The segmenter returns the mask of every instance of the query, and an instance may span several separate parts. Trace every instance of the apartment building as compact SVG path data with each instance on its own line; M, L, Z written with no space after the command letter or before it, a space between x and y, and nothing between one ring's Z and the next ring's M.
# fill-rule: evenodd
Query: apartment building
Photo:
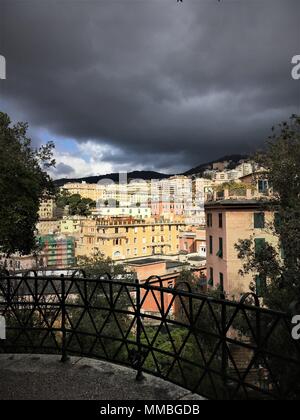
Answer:
M85 217L79 216L71 216L63 218L59 223L60 223L60 233L67 236L69 235L74 236L78 236L80 233L80 225L81 221L86 219Z
M39 220L36 226L37 232L37 234L42 236L44 235L48 235L57 234L61 232L61 221L58 219L53 218L55 219L47 219Z
M40 267L44 267L45 263L43 256L39 255L21 255L17 253L9 256L3 255L5 254L0 254L0 268L3 268L7 270L11 273L22 271L33 270L39 269Z
M185 211L185 204L184 202L164 201L152 201L151 204L151 208L152 216L162 217L166 216L167 217L172 215L177 216L183 216Z
M78 183L68 183L64 185L61 189L67 192L71 195L78 194L83 198L88 198L94 201L95 201L99 200L103 198L103 192L104 188L102 185L96 184L89 184L83 181L84 182Z
M151 208L139 206L135 207L118 207L102 206L97 208L97 209L92 211L92 215L102 217L132 217L138 219L143 219L150 218L152 214L151 209Z
M40 203L38 215L40 220L46 220L53 219L55 216L56 205L55 204L55 200L51 198L45 198L47 199L42 199Z
M160 201L168 201L180 203L188 203L192 198L192 182L191 178L186 176L181 175L177 175L166 179L161 180L159 188L160 190Z
M211 200L206 203L205 207L207 223L207 268L208 284L215 287L220 286L226 293L229 298L239 298L241 294L249 291L249 286L252 281L256 282L258 295L261 287L262 280L255 273L243 276L239 274L243 263L238 257L235 245L241 239L248 239L253 238L257 250L266 241L274 245L278 245L278 241L271 231L270 227L274 222L275 213L267 211L262 211L262 207L263 201L258 198L251 198L251 191L247 191L245 197L229 197L228 192L224 194L225 198Z
M59 237L52 235L47 235L39 238L39 242L41 249L41 254L43 258L46 267L64 268L71 267L75 265L75 242L73 237Z
M94 218L81 221L81 233L76 248L76 256L90 256L98 252L102 254L105 258L110 258L113 260L126 260L136 258L142 258L155 255L175 255L179 253L179 232L185 225L181 222L156 222L151 219L141 220L137 220L133 218Z
M127 182L127 178L122 179L122 177L120 174L120 182L116 183L111 180L103 180L102 185L103 191L102 204L105 203L112 207L115 207L117 202L121 208L122 207L146 205L150 199L150 195L151 189L149 181L141 180L132 180L129 182Z
M197 228L193 226L189 226L185 231L181 232L179 236L180 238L180 252L186 254L197 254L201 257L206 258L206 232L204 228Z

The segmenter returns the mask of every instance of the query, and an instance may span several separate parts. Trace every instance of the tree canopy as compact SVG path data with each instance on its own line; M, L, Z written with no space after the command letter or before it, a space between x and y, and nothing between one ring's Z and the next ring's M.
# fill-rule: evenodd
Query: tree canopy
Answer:
M96 207L96 202L88 198L82 198L80 194L73 194L71 195L65 191L64 191L58 196L56 204L60 208L65 208L67 205L69 208L69 214L71 215L89 216L91 213L89 208Z
M52 155L54 144L51 142L35 150L32 146L31 140L27 135L28 127L27 123L19 122L14 125L11 124L11 120L7 114L0 112L0 149L1 153L0 164L0 252L9 255L16 252L23 254L28 254L34 249L36 244L35 235L36 224L38 220L38 213L40 201L43 197L48 197L54 195L54 186L51 179L45 169L55 164Z

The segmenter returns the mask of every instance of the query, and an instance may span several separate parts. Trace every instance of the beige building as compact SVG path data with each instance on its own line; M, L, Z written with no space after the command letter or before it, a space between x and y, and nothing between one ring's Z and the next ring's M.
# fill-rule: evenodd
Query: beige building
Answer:
M152 208L144 207L110 207L102 206L97 208L97 209L92 211L93 216L106 217L132 217L138 219L143 219L150 218L152 214L151 209Z
M75 194L79 194L82 198L88 198L94 201L96 201L103 198L103 191L104 189L102 185L96 184L89 184L83 181L84 182L78 183L68 183L64 185L61 189L68 192L71 195Z
M205 206L207 223L207 268L208 284L215 287L219 285L226 293L229 298L239 298L241 294L249 291L249 286L252 281L258 281L257 289L261 281L254 273L249 275L241 276L238 271L242 269L242 261L238 258L235 246L240 239L248 239L253 238L255 246L258 249L265 241L274 244L279 240L271 233L270 224L274 224L274 212L262 212L262 201L256 198L251 198L251 191L246 192L247 197L228 197L228 192L225 194L226 198L208 201Z
M50 198L49 199L47 198L48 199L43 199L41 200L38 214L39 214L39 219L42 220L53 219L55 215L55 208L56 210L55 200Z
M42 236L44 235L48 235L60 233L61 223L60 224L61 221L57 219L51 219L48 220L46 219L39 221L36 226L37 232L37 234Z
M156 255L177 255L179 252L179 232L185 225L181 222L155 222L151 219L145 220L137 220L130 218L94 218L85 220L81 222L81 229L80 238L76 245L76 256L90 256L99 252L106 258L110 258L114 260L126 260L134 258L141 258Z
M85 217L75 216L68 216L70 217L66 217L60 221L60 233L67 236L69 235L73 236L77 236L80 234L81 226L81 221L86 219Z

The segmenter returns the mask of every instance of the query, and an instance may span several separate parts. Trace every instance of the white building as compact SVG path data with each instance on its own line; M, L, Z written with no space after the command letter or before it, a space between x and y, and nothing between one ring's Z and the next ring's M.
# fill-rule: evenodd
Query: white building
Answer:
M92 211L92 215L103 217L132 217L136 219L143 219L150 218L152 214L151 209L152 208L144 207L114 207L104 206L102 207L98 207L96 210Z

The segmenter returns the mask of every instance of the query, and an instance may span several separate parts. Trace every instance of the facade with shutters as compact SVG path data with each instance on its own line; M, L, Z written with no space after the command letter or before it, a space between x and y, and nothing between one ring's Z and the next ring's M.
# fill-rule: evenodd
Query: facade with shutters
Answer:
M253 239L254 246L257 251L267 242L278 247L278 239L274 234L272 227L274 224L274 217L276 213L268 211L262 211L262 201L257 199L235 199L232 197L213 201L207 202L205 207L207 226L207 270L208 284L211 288L219 286L226 294L228 298L232 298L239 299L240 295L251 290L249 288L251 281L256 287L256 294L261 295L261 289L264 285L264 279L260 279L258 275L253 273L242 276L240 273L243 264L242 260L238 258L238 253L235 246L240 240Z

